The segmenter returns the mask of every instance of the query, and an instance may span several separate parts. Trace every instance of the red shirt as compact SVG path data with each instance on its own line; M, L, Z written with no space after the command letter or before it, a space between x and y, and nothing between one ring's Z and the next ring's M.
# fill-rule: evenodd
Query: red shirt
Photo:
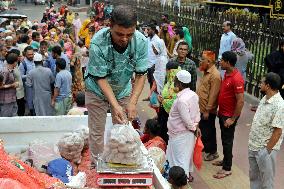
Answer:
M238 115L234 115L234 113L236 106L237 101L236 96L236 94L243 93L244 93L244 81L240 72L236 69L234 69L234 71L230 74L225 73L225 75L221 85L221 87L218 100L219 110L218 114L222 116L232 117L233 116L240 116Z

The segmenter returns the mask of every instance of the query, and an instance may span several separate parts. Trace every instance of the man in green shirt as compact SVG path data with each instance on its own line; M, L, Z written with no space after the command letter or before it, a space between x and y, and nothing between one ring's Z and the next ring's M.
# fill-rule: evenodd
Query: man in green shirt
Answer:
M89 54L90 61L85 75L86 93L86 106L88 110L88 123L90 132L89 137L92 167L95 165L98 154L103 153L104 139L104 134L107 111L110 105L112 115L113 123L123 124L134 119L137 116L136 105L145 83L145 75L147 71L147 40L142 33L135 30L137 21L137 16L133 9L127 6L122 5L116 7L113 11L111 19L111 27L102 29L96 33L91 42ZM135 80L132 90L131 79L135 72Z

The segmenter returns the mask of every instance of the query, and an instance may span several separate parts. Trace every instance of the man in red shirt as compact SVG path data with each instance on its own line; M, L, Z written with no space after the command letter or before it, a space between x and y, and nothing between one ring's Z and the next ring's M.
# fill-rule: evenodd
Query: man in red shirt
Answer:
M222 169L215 174L214 178L220 179L232 174L231 170L232 162L232 156L233 158L232 152L234 136L235 129L237 122L242 110L244 103L244 81L240 72L234 67L237 61L237 57L235 53L230 51L227 51L222 54L222 58L220 62L221 69L226 71L224 78L222 82L218 100L219 112L218 110L219 121L221 132L221 136L223 149L223 153L224 157L222 161L218 161L213 163L213 165L222 166Z

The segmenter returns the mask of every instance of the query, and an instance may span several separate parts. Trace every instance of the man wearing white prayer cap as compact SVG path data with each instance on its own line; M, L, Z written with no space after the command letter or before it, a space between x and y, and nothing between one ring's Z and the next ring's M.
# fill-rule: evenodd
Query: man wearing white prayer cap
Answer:
M175 81L174 83L177 94L177 98L174 102L169 115L168 123L167 123L169 139L168 144L166 155L169 162L170 167L174 166L178 166L182 167L185 171L188 177L190 182L192 182L194 178L190 175L193 171L193 164L192 160L193 152L195 144L195 135L199 135L200 132L198 128L198 124L200 120L199 98L197 94L189 88L191 80L191 74L185 70L180 70L176 75Z

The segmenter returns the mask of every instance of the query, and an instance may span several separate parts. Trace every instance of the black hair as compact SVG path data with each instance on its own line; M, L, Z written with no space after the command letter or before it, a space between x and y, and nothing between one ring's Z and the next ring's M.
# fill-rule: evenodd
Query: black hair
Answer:
M152 23L148 25L148 27L155 31L156 29L156 25Z
M169 16L168 14L167 14L162 14L162 16L166 17L168 20Z
M56 59L56 65L60 70L64 70L66 67L66 62L63 58L60 58Z
M33 32L32 34L32 38L33 40L38 36L39 36L41 35L37 32Z
M187 42L183 41L182 41L178 44L177 48L178 50L181 45L186 45L188 48L189 51L189 46Z
M159 135L160 127L157 120L155 119L148 119L145 124L145 126L152 135L155 136Z
M0 82L1 84L4 80L4 77L0 72Z
M84 42L80 40L79 39L78 44L79 47L83 47L84 46Z
M154 24L155 26L158 25L156 20L155 19L151 19L150 22L150 24Z
M85 93L81 91L79 92L78 92L76 96L75 101L78 107L84 107L85 105Z
M170 168L169 173L169 178L174 186L181 187L181 186L185 186L187 183L187 176L183 168L182 168L178 166L174 166Z
M170 60L166 65L166 69L169 70L174 69L178 69L179 65L178 63L172 60Z
M37 30L38 29L38 25L33 25L31 29L33 30Z
M227 51L222 54L222 59L227 62L230 62L228 63L232 66L236 66L235 65L237 61L237 57L236 53L235 53L231 51Z
M13 64L17 62L18 62L18 55L14 53L9 53L6 57L7 64Z
M41 41L40 44L40 46L48 46L48 42L46 41Z
M267 73L267 74L264 79L264 83L268 85L269 85L272 90L276 90L280 89L281 85L281 78L278 74L271 72Z
M79 16L79 13L77 11L75 14L76 17L76 15Z
M19 57L21 53L20 54L20 50L16 49L12 49L7 53L13 53L18 55Z
M21 28L21 30L24 31L22 32L26 34L29 30L28 28Z
M35 50L30 46L28 46L24 49L24 53L25 53L30 50L34 50L33 51Z
M29 37L28 35L24 34L21 36L21 43L28 43Z
M62 48L61 47L57 45L58 46L54 46L52 49L52 52L60 56L62 52Z
M176 31L176 34L180 36L180 38L184 38L184 32L182 28L178 28Z
M130 6L124 5L120 5L116 7L115 7L112 13L111 17L110 21L111 20L112 25L114 25L116 24L123 27L128 28L135 26L136 26L137 22L137 14Z

